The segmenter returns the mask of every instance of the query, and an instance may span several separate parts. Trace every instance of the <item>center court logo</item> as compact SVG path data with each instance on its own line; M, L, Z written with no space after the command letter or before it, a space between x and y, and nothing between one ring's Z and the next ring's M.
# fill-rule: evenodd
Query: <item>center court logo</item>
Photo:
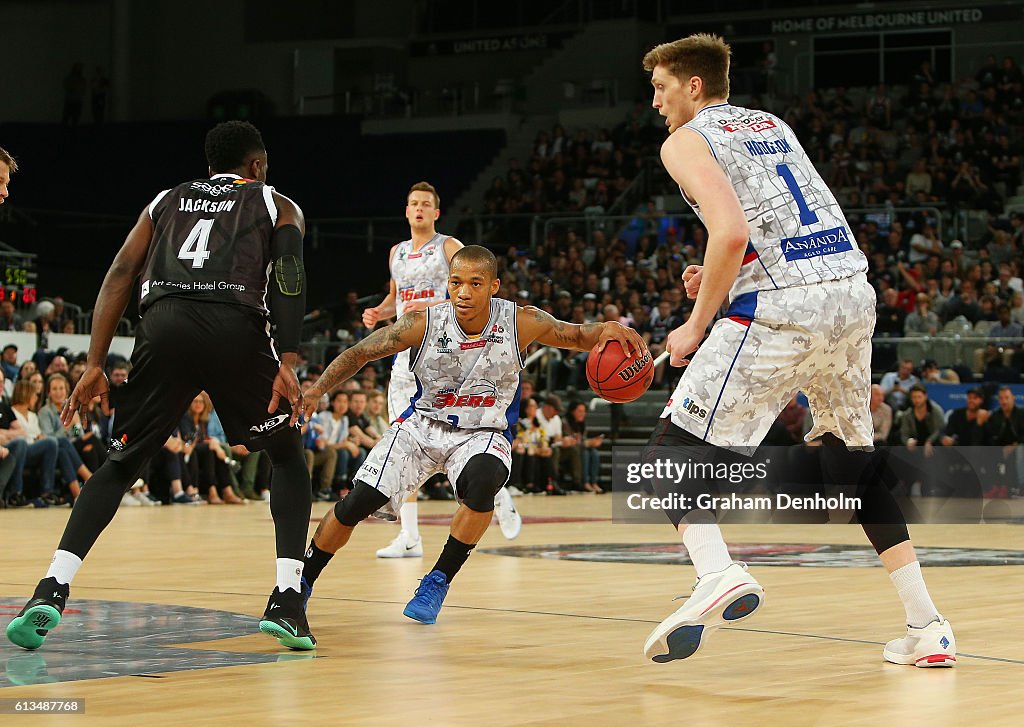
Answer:
M686 397L682 402L682 408L690 417L700 421L706 419L707 415L707 409L700 406L691 397Z

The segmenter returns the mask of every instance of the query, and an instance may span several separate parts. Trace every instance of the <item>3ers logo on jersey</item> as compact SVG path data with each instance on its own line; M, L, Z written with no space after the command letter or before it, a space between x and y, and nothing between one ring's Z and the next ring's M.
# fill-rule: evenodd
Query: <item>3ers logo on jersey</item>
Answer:
M488 384L473 386L470 391L463 392L453 388L443 389L436 394L433 403L433 408L464 407L472 408L493 407L497 404L497 387L492 384Z

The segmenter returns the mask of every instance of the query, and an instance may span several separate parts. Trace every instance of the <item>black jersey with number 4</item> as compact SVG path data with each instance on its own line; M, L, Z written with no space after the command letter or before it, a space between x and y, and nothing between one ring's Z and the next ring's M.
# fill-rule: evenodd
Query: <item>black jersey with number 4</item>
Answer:
M265 298L271 261L271 238L277 217L277 208L272 196L273 188L263 183L229 174L219 174L210 178L185 182L158 195L148 208L155 229L141 278L140 309L143 313L157 299L169 296L242 305L267 313Z

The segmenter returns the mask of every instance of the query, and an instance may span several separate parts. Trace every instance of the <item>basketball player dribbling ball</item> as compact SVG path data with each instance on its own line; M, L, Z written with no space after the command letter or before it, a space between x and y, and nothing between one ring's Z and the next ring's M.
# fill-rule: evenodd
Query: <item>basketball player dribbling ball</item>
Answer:
M309 545L304 566L304 592L308 593L333 554L347 543L355 526L374 512L398 510L406 495L438 471L447 473L460 504L454 516L449 537L434 567L422 580L403 614L422 623L434 623L453 579L491 522L495 494L505 485L510 473L512 436L519 412L522 353L535 340L545 345L584 351L616 341L628 352L643 356L647 349L637 332L614 322L575 325L559 321L535 307L518 308L514 303L493 297L499 288L494 254L482 246L466 246L453 256L447 288L451 301L402 316L394 325L378 330L336 358L303 397L307 416L314 411L319 398L357 372L367 362L408 350L418 389L404 418L395 422L358 471L352 492L324 516Z
M696 300L690 320L667 337L673 366L689 364L650 439L648 452L659 446L680 446L694 457L714 456L715 449L756 448L785 404L800 390L806 393L815 422L806 439L822 439L822 465L833 485L856 485L863 505L855 514L888 571L906 611L907 634L886 644L882 654L890 662L920 666L955 666L955 640L949 623L939 614L928 593L901 511L884 484L857 482L866 469L874 437L869 409L871 340L877 299L865 276L867 263L837 202L788 126L772 114L728 104L730 49L720 37L700 34L654 47L642 60L654 87L653 106L665 117L670 135L661 149L662 162L709 232L704 265L687 267L683 278L688 295ZM698 575L692 596L652 632L643 651L657 663L686 658L698 650L711 630L750 617L763 603L764 591L743 565L732 561L712 511L678 509L667 514L680 533ZM729 308L694 355L717 310L728 297ZM671 492L671 484L655 481L657 490Z
M458 239L437 232L435 226L440 216L440 201L436 189L425 181L412 186L407 196L406 217L410 227L410 239L394 245L388 255L391 277L389 293L381 303L364 311L362 318L364 326L371 329L380 321L440 304L448 300L447 283L451 258L463 245ZM419 533L417 494L414 490L400 509L399 517L401 529L389 546L377 550L376 555L380 558L423 557L422 539ZM417 390L416 380L410 369L409 351L405 350L395 357L388 389L388 415L391 422L399 421L404 417ZM502 488L495 497L495 511L503 534L511 540L518 536L522 521L506 488Z
M292 649L313 649L316 641L308 629L300 587L302 560L311 507L311 488L297 425L301 395L294 371L305 304L303 252L304 219L298 206L266 184L268 157L259 131L248 122L230 121L215 126L205 138L210 178L187 181L156 196L140 215L104 279L95 308L87 368L61 412L64 426L97 396L106 415L110 413L109 384L102 368L116 327L140 278L140 312L130 377L119 390L107 461L97 470L77 500L49 569L31 599L6 629L7 638L24 649L39 649L50 630L60 623L72 579L146 461L161 449L193 398L203 389L211 395L231 443L267 452L273 465L271 508L276 531L277 581L259 628ZM277 325L273 340L269 334L270 318Z

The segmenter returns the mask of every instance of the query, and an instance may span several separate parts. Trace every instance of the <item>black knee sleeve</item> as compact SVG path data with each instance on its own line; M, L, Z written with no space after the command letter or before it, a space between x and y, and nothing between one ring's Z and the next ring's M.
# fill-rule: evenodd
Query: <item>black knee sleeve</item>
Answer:
M826 484L839 487L842 492L859 500L860 505L856 510L856 516L871 544L879 554L900 543L909 540L909 533L904 514L887 486L888 459L885 451L870 452L849 450L842 441L833 435L827 434L822 437L821 463Z
M709 443L688 431L672 423L670 418L666 417L658 422L642 453L642 462L653 465L666 461L676 464L692 463L696 465L709 465L713 468L716 463L732 461L740 456ZM660 499L672 498L680 505L662 509L675 528L685 518L689 522L715 522L715 509L702 510L696 505L699 495L711 493L713 488L707 477L701 475L699 468L693 468L694 475L681 479L652 477L650 481L654 492Z
M363 520L386 505L389 500L388 496L371 486L357 479L354 488L344 499L336 503L334 510L335 516L340 523L348 527L354 527Z
M507 480L510 473L503 462L493 455L485 454L477 454L469 459L455 484L456 493L463 504L473 511L482 513L493 511L495 496Z
M312 501L309 473L297 429L293 429L276 435L266 442L264 449L271 461L271 477L270 481L271 499L270 509L275 525L277 557L284 558L301 559L304 552Z

